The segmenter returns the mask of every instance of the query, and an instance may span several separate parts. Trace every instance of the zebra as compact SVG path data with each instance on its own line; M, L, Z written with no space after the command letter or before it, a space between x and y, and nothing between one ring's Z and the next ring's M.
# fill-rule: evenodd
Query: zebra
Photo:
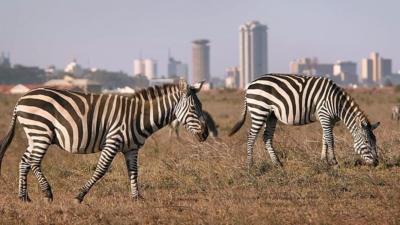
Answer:
M78 154L86 154L101 152L94 174L80 189L79 194L74 198L79 204L95 183L104 176L117 153L120 152L124 154L130 181L132 199L141 199L138 186L138 151L150 135L176 119L192 134L201 142L207 140L208 132L202 113L202 105L196 94L200 91L204 81L190 86L182 79L178 84L168 84L148 88L129 96L124 95L80 93L71 91L48 88L41 88L30 91L19 99L14 109L10 129L1 142L0 149L0 165L7 148L11 142L15 132L16 120L22 125L28 140L28 147L21 159L19 166L19 199L27 202L31 201L28 195L27 186L27 175L31 169L38 181L46 199L50 202L54 199L51 188L41 169L41 162L48 148L52 144L58 145L62 149L68 152Z
M250 83L247 88L241 120L236 123L229 134L230 137L237 132L245 122L247 110L250 112L252 122L251 127L248 133L247 144L247 163L249 170L252 166L253 162L253 147L257 136L261 128L265 126L263 138L266 148L274 165L282 167L282 163L276 153L273 144L273 138L276 125L278 120L283 123L289 125L305 125L319 120L323 130L321 159L326 161L329 165L337 166L337 162L334 151L334 145L333 128L336 122L342 120L352 135L356 153L360 154L365 163L371 165L378 165L379 162L376 148L376 140L373 130L378 127L380 123L371 124L365 114L356 103L351 96L329 79L324 77L315 77L291 74L267 74Z
M392 107L392 120L396 120L399 121L400 119L400 105L396 105Z
M218 126L215 122L213 118L210 113L204 110L203 109L203 114L206 125L208 129L209 133L210 136L215 138L218 137ZM178 120L173 120L169 125L170 130L169 131L169 136L172 137L172 133L175 132L176 135L179 139L179 126L180 124Z

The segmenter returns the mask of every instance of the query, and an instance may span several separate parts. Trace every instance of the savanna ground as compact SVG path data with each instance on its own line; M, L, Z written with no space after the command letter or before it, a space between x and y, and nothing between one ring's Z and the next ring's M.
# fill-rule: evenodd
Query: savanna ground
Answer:
M140 169L139 176L140 188L145 200L137 202L131 200L125 163L122 155L118 155L114 161L111 169L102 180L93 187L81 205L73 204L73 197L78 193L78 189L88 180L94 171L99 154L87 155L72 155L54 147L49 150L43 163L43 170L53 188L54 200L50 205L44 200L35 177L31 174L29 178L29 190L32 203L23 203L18 200L18 162L27 144L20 128L4 159L0 184L0 224L400 224L400 124L390 119L391 106L400 100L400 95L390 91L383 92L371 91L352 94L373 123L381 120L381 125L375 132L379 144L380 165L375 168L354 165L359 157L353 152L351 136L342 124L335 128L336 152L341 168L335 170L320 161L321 143L321 129L318 123L300 127L278 126L275 137L275 145L284 163L284 170L273 167L260 137L255 148L255 167L249 174L245 165L246 128L242 128L233 138L227 137L227 133L240 116L243 103L243 93L222 91L201 94L204 109L210 111L220 127L220 140L209 139L201 145L181 129L182 140L178 142L175 137L169 138L167 129L162 129L150 138L140 152L139 161ZM0 136L6 133L17 96L4 96L0 97L1 107Z

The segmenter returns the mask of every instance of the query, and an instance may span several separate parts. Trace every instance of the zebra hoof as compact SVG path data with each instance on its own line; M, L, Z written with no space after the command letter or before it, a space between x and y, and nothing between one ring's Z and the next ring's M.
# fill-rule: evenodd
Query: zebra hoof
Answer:
M277 161L273 163L275 167L279 168L283 168L283 164L279 161Z
M145 200L144 199L144 197L143 196L139 194L140 195L134 196L133 195L133 200L136 202Z
M45 193L45 198L46 198L48 203L51 203L53 200L53 195L51 190L47 190L43 193Z
M78 197L75 197L74 200L73 200L75 204L82 204L80 203L84 200Z
M31 200L28 195L23 195L25 196L19 196L19 199L23 202L27 202L27 203L31 202Z

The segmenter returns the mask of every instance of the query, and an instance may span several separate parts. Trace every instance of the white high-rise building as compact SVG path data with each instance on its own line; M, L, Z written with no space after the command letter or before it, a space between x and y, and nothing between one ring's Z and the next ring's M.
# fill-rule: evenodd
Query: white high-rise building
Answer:
M243 89L253 80L267 73L268 73L268 67L267 30L267 26L259 23L258 21L251 21L239 27L239 39L240 77L240 81L239 88Z
M149 80L153 79L157 77L157 62L155 60L149 59L145 59L144 62L145 71L145 75Z
M134 60L134 75L142 75L146 76L148 80L149 80L153 79L157 77L157 63L155 60L151 59L138 59Z
M142 59L136 59L135 61L134 59L133 66L133 75L144 75L144 64Z
M360 78L360 82L368 84L372 82L372 60L368 58L363 58L361 61L361 69Z

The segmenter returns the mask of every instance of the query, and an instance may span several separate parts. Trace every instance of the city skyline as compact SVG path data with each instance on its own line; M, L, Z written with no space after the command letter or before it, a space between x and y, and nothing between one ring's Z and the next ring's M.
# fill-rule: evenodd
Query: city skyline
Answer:
M55 3L51 1L32 2L12 1L2 1L0 9L0 50L11 53L12 63L35 65L45 68L52 63L61 69L75 57L84 67L95 67L116 71L122 70L132 75L132 60L141 56L145 58L155 58L159 63L159 75L167 75L167 49L171 49L174 56L189 64L189 74L192 74L191 55L191 41L200 37L208 38L213 44L211 59L211 76L223 77L226 66L239 65L238 26L249 20L257 20L269 26L269 72L289 72L288 61L306 56L318 57L322 61L333 62L337 60L357 61L373 50L393 60L393 71L400 70L400 52L393 46L397 46L398 31L396 21L400 21L397 9L400 5L397 1L385 1L384 4L371 1L354 1L343 4L339 1L322 3L317 1L297 2L251 1L246 4L221 1L214 3L212 8L207 9L207 2L186 4L182 1L162 2L158 4L121 2L116 4L94 1L69 1ZM74 16L64 17L62 12L67 12ZM176 6L181 6L179 14L175 13Z

